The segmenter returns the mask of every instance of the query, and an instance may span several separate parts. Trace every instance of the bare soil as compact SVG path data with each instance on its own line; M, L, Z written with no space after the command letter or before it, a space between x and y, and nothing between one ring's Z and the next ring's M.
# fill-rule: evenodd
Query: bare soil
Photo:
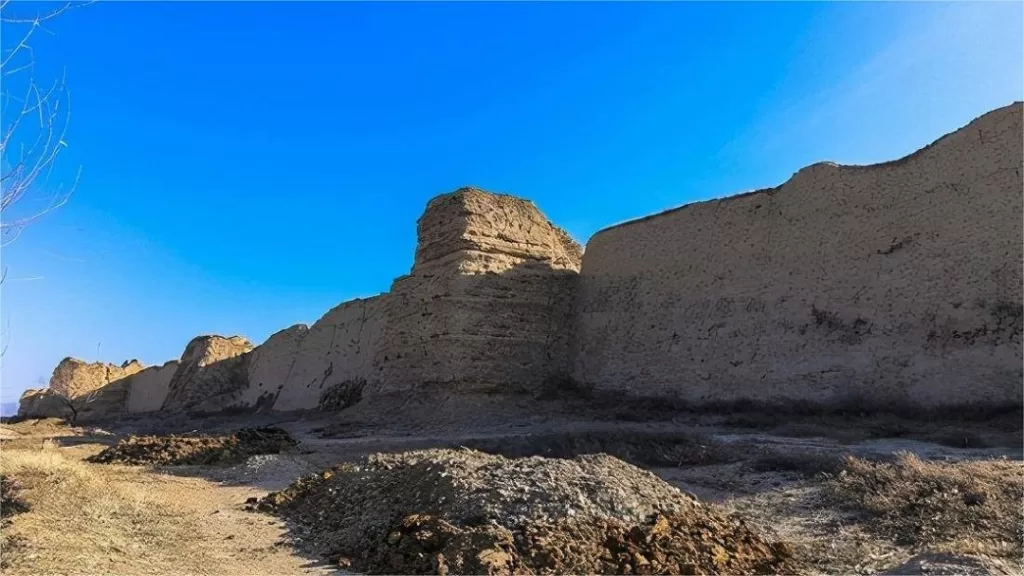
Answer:
M4 574L76 573L143 574L322 574L386 566L404 567L403 572L483 572L533 566L559 572L742 572L770 554L778 564L765 572L828 574L1020 574L1021 477L1022 437L1019 420L918 422L886 416L666 412L665 418L643 421L551 404L495 398L480 400L454 396L439 404L403 397L388 411L361 404L337 414L279 414L127 419L88 429L44 421L0 425L0 474L18 484L12 493L25 507L4 519L2 563ZM561 512L510 527L451 516L449 507L396 506L383 525L384 542L362 561L322 547L329 531L306 531L298 518L282 521L277 513L246 511L246 503L324 470L361 464L369 454L383 453L394 462L400 452L462 447L514 458L536 455L572 462L577 456L603 452L648 470L723 521L704 536L670 511L651 511L651 517L580 522ZM133 435L228 436L240 429L269 426L282 429L299 444L273 454L237 455L226 460L156 457L145 466L91 463L87 459ZM700 546L741 523L755 538L748 558L730 569L700 563L673 564L686 546ZM652 535L659 514L670 524L663 541ZM721 545L734 557L747 548ZM355 516L361 507L337 506ZM900 452L915 454L913 465ZM525 541L533 533L540 543Z

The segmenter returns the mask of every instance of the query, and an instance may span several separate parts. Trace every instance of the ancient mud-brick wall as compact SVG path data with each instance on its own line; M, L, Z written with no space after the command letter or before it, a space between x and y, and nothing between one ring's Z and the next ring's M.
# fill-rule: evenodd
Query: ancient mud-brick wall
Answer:
M568 330L573 289L582 250L566 233L551 225L529 201L467 188L432 199L419 222L417 251L412 273L395 281L391 292L374 298L353 300L337 306L312 326L297 325L277 333L247 355L247 385L236 392L228 406L233 408L287 410L346 407L367 395L403 392L440 383L447 390L487 387L503 389L537 388L551 375L568 373Z
M62 360L57 366L46 389L25 391L19 404L19 417L70 417L76 414L79 420L85 420L106 417L124 412L126 407L128 378L143 370L142 364L133 359L120 365L97 362L91 363L69 357Z
M228 337L206 335L195 338L189 342L168 385L168 392L161 409L172 411L176 410L215 411L226 407L237 393L247 387L247 354L253 347L249 341L239 336Z
M569 314L582 249L565 233L547 221L532 203L512 196L490 194L470 187L432 199L418 223L418 246L412 273L397 280L383 302L385 324L374 363L375 371L371 381L375 393L388 393L441 384L451 391L483 388L512 389L535 388L551 375L567 373Z
M135 373L143 369L142 364L135 360L131 360L120 365L97 362L89 363L69 357L62 360L54 370L49 383L49 389L54 392L70 399L81 397L107 386L113 382Z
M152 366L132 375L127 378L128 394L126 408L127 412L148 412L160 410L167 396L171 380L180 364L176 360L167 362L161 366Z
M47 388L27 389L20 398L17 416L21 418L70 418L73 414L67 399Z
M1022 108L1019 103L990 113L905 159L872 166L812 165L778 188L692 205L598 232L588 244L580 279L574 333L574 377L608 392L681 398L696 403L741 400L928 406L968 404L1017 404L1021 403L1022 205Z
M284 411L317 408L324 393L339 386L346 386L360 392L367 379L372 375L372 363L382 328L381 297L349 301L336 307L310 327L298 325L274 334L263 344L252 351L248 363L248 386L234 404L240 406L262 408Z

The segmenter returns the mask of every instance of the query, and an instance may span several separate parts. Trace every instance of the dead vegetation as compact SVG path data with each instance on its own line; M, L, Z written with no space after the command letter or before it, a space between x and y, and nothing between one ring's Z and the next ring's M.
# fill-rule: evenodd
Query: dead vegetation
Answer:
M851 457L847 459L843 470L828 480L823 488L826 498L840 507L860 514L869 530L897 545L915 547L940 545L953 553L968 553L1020 558L1024 539L1024 463L1006 460L947 462L925 461L910 453L900 453L893 462L873 462Z
M47 442L37 450L3 450L0 454L0 472L7 479L14 479L21 488L21 511L4 530L4 574L122 573L130 558L144 557L149 572L161 566L163 571L194 570L200 568L179 554L182 543L194 539L192 528L187 521L148 491L145 485L137 483L121 469L100 473L82 462L66 458L54 442Z
M360 464L345 464L303 479L283 490L251 503L254 509L278 513L295 522L304 542L344 566L374 573L446 574L451 573L518 574L533 573L615 573L632 574L765 573L796 568L785 546L768 541L746 524L684 494L653 475L607 455L583 456L571 460L534 457L511 459L470 450L429 450L396 454L377 454Z
M277 427L245 428L230 434L220 435L193 434L158 436L131 436L89 458L92 463L120 463L132 465L203 465L233 463L240 462L251 456L263 454L276 454L292 448L298 444L288 433Z

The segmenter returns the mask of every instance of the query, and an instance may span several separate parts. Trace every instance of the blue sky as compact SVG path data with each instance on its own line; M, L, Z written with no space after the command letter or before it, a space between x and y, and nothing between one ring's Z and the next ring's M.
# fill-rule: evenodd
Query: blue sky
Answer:
M44 80L65 71L74 102L67 143L50 183L80 181L70 202L34 226L0 254L10 274L2 286L2 326L9 347L2 366L2 399L7 402L48 375L63 356L119 362L134 357L152 365L178 356L189 338L202 333L241 334L257 342L292 323L311 323L340 301L387 291L392 279L410 270L415 243L415 222L429 198L467 184L527 197L582 242L602 227L682 204L779 184L801 167L822 160L864 164L903 156L991 109L1022 99L1022 4L742 3L407 3L103 2L65 14L34 39L38 76ZM4 28L0 43L7 50L15 38Z

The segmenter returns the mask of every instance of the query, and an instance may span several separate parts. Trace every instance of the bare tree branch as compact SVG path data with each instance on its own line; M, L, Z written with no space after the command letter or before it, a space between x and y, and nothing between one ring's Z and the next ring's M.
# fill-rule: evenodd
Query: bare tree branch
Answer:
M65 204L77 186L80 170L70 188L49 188L49 178L59 155L67 147L66 135L71 113L70 96L63 74L48 87L37 82L35 65L36 57L30 41L38 30L50 33L43 25L70 10L93 2L68 2L58 7L33 14L19 15L12 13L13 5L10 0L0 0L0 21L6 34L16 34L17 42L0 57L0 122L2 129L0 140L0 247L6 246L18 239L25 227ZM33 4L19 2L18 7Z

